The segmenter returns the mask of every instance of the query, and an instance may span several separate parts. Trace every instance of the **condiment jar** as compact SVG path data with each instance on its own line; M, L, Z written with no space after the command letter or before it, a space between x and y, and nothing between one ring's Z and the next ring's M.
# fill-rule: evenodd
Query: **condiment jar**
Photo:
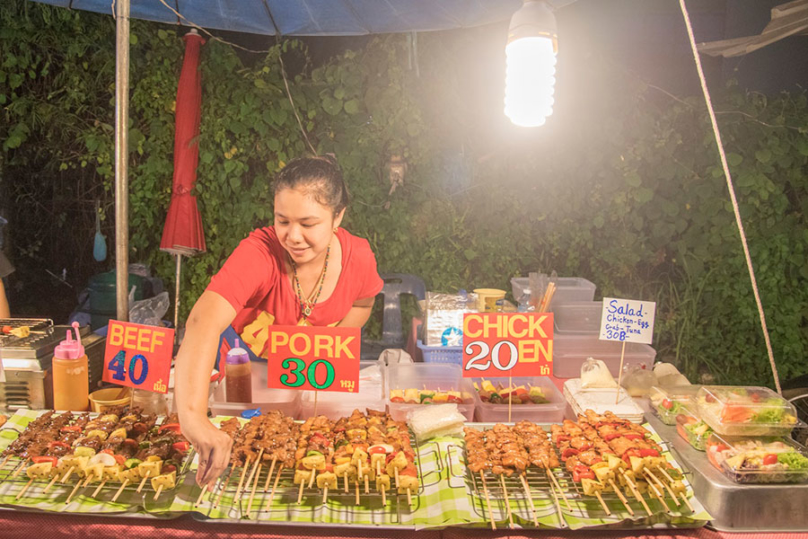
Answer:
M76 337L75 341L71 337L71 332L67 330L67 338L55 348L52 364L53 378L53 401L55 410L78 411L85 411L89 409L89 387L88 358L82 345L79 330L79 325L76 321L72 324Z
M251 364L248 352L240 346L239 339L235 340L236 347L228 351L225 361L226 365L225 377L226 387L226 402L252 403L252 381Z

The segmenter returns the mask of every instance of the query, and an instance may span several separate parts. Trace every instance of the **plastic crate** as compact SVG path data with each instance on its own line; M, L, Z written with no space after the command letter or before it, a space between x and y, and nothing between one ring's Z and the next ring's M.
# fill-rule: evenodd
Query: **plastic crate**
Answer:
M424 363L442 363L462 365L462 347L436 346L425 346L422 341L418 339L417 346L421 351L423 356Z

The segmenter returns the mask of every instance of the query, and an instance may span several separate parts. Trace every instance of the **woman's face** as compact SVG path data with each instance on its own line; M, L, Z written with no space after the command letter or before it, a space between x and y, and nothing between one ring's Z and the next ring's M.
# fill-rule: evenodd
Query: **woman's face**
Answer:
M332 209L319 203L311 194L310 189L292 188L287 188L279 191L275 194L274 207L274 226L281 245L286 249L293 261L299 266L314 260L325 251L331 241L333 229L339 226L344 214L344 210L334 217Z

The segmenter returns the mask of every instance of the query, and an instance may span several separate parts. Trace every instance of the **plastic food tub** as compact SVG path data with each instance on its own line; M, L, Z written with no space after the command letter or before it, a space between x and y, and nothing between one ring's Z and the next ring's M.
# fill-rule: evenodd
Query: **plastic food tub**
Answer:
M697 393L701 386L688 385L663 388L655 386L651 388L650 399L654 411L664 424L673 426L677 424L676 417L682 408L690 405L692 410L697 411L696 400Z
M597 302L589 301L584 302L573 302L556 305L553 309L555 329L556 333L583 334L599 334L601 325L602 307L602 301Z
M215 415L230 416L240 416L242 411L250 409L260 409L262 413L272 410L278 410L293 418L299 413L301 392L296 390L278 389L268 389L267 384L267 364L260 362L252 362L252 403L226 402L226 391L216 391L213 395L213 399L210 405L211 412Z
M707 453L709 461L730 479L738 483L802 483L808 481L808 453L804 447L787 437L726 437L714 432L707 441Z
M318 392L316 411L317 415L323 415L333 420L349 416L356 408L363 412L367 409L377 410L381 411L385 409L384 389L385 370L380 361L360 361L359 386L357 393L322 391ZM303 391L301 397L301 408L298 418L305 419L315 415L315 391Z
M577 277L557 277L555 280L556 288L555 292L548 308L549 311L553 311L556 306L567 303L578 302L589 302L593 301L596 289L595 284L583 278ZM529 277L511 278L512 290L516 299L529 290ZM539 295L543 294L544 290L538 291ZM518 291L521 295L516 295Z
M390 415L396 420L405 421L409 412L431 404L420 404L405 402L392 402L391 397L391 391L402 391L406 394L407 390L414 391L440 391L443 395L450 391L459 392L461 401L458 405L458 411L465 416L468 421L473 421L475 404L473 393L474 389L469 379L463 379L460 365L417 363L390 365L387 370L385 398Z
M703 386L699 391L697 397L698 413L716 433L726 436L788 436L795 427L804 427L805 423L798 420L795 407L772 390L762 387L717 386Z
M676 428L679 435L688 442L691 446L700 451L705 451L707 440L713 432L709 425L698 417L689 411L687 407L681 406L679 412L676 417Z
M571 335L559 334L554 337L553 368L553 376L560 378L580 378L580 369L585 360L590 357L604 361L612 375L617 379L619 375L619 371L622 342L599 340L598 335ZM624 365L645 365L647 369L651 369L657 352L651 347L645 344L633 343L626 343Z
M462 365L462 347L438 346L425 346L422 341L418 339L417 346L421 351L423 356L424 363L437 363Z
M511 404L511 422L527 420L539 423L561 423L565 417L566 401L561 393L548 377L513 377L511 383L513 387L524 386L526 390L531 387L539 388L548 402L540 404ZM508 422L508 409L507 398L504 404L493 404L489 402L483 402L476 388L482 386L482 378L471 379L475 385L474 395L476 420L482 422ZM505 387L508 383L508 379L504 378L489 379L496 386L499 382Z

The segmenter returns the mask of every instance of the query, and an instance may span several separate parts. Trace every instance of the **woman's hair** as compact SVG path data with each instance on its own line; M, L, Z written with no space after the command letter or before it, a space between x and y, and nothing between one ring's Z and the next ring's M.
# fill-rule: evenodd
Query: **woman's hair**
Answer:
M328 156L310 158L298 158L291 161L277 174L273 186L273 194L287 188L302 188L308 190L317 202L332 209L335 216L348 206L348 192L341 172L335 158Z

